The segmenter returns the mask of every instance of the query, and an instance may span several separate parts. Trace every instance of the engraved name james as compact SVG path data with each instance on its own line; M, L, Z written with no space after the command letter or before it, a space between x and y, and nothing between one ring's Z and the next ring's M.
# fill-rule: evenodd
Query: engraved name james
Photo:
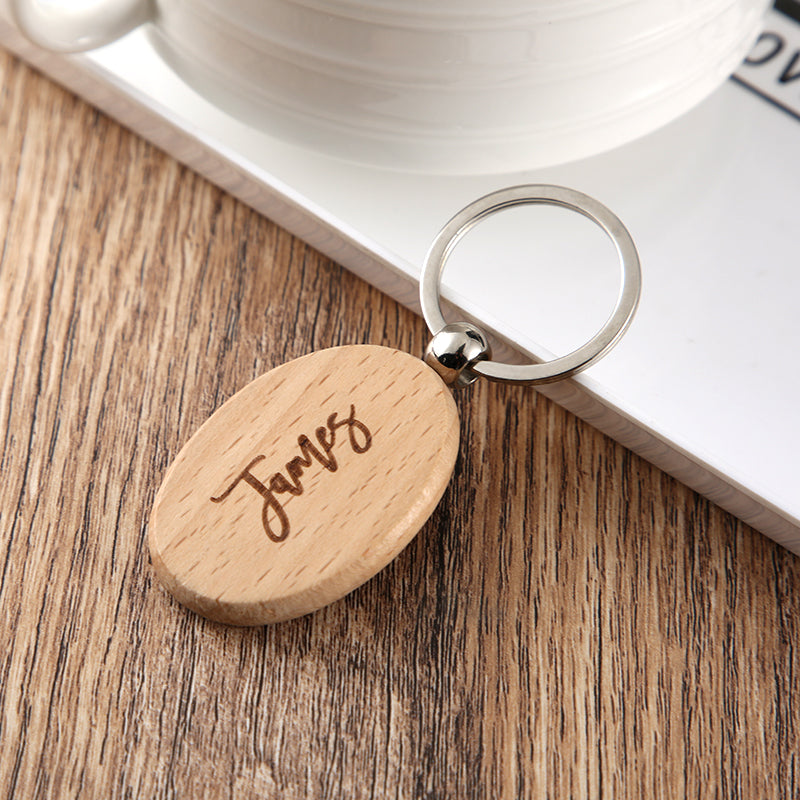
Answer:
M337 419L338 413L329 414L326 426L319 426L315 431L316 445L306 434L297 437L300 453L285 464L286 475L277 471L264 483L250 471L253 466L267 457L261 454L253 458L220 495L210 498L211 502L219 503L225 500L242 480L258 493L263 500L261 517L265 533L274 542L283 542L290 535L290 525L287 513L277 496L286 493L296 496L302 495L304 490L301 478L305 470L312 466L314 461L330 472L337 472L338 462L332 451L337 439L337 431L346 428L351 449L355 454L362 454L371 448L372 436L366 425L356 418L355 406L351 404L348 418ZM270 522L270 511L279 523L280 529L277 533Z

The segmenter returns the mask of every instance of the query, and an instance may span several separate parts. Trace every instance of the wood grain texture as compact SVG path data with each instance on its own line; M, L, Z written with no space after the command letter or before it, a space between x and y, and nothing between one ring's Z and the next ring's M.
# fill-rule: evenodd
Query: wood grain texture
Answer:
M176 599L212 620L240 625L261 625L295 618L340 599L384 568L409 542L429 518L451 478L459 441L459 420L452 394L438 375L420 359L397 349L364 344L322 349L276 367L241 389L208 419L181 450L159 489L149 523L150 554L157 574Z
M148 517L157 487L180 446L220 402L267 369L316 348L369 341L420 354L427 339L422 321L7 56L0 56L0 341L2 476L0 483L0 796L20 798L572 798L794 798L800 794L800 561L532 391L479 383L459 396L462 442L454 479L428 526L387 569L342 601L306 618L266 628L236 629L205 621L173 601L155 580L146 545Z

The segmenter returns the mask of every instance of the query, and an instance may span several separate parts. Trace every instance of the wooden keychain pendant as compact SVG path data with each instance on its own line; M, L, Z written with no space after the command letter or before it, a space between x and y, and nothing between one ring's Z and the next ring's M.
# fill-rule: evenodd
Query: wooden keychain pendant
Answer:
M352 345L317 351L280 366L251 382L221 406L184 446L168 471L156 498L150 522L149 543L155 571L166 588L182 603L209 619L237 625L261 625L303 615L344 597L387 565L410 541L432 513L450 480L459 445L459 420L450 387L464 387L483 375L491 380L532 384L555 381L584 369L607 352L627 328L638 302L640 279L638 255L626 229L610 211L590 197L562 187L532 184L489 194L462 210L443 229L429 251L421 277L422 312L434 335L423 360L397 350L373 345ZM602 227L618 248L623 282L615 309L603 328L586 344L566 356L543 364L521 366L492 362L486 337L471 323L445 323L439 304L441 272L454 245L476 222L506 207L539 203L560 205L584 214Z
M432 513L450 478L458 449L459 420L450 390L427 364L401 351L373 345L351 345L314 352L271 370L230 398L191 438L171 467L156 499L149 538L152 559L160 579L179 601L203 615L219 621L242 625L259 625L305 614L344 596L379 571L402 550Z

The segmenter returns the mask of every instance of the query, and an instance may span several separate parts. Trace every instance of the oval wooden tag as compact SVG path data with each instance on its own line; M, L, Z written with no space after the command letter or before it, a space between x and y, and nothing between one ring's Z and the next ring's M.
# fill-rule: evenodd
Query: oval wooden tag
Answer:
M275 368L246 386L218 409L179 452L156 497L148 538L154 567L163 584L179 601L208 618L237 625L259 625L303 615L341 598L378 572L406 546L433 511L450 479L458 448L459 420L451 393L435 372L418 359L400 351L374 345L353 345L319 351Z

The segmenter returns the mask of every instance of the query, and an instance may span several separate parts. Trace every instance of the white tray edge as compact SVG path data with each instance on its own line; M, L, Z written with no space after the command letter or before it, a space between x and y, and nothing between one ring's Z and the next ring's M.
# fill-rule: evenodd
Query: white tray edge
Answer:
M30 43L9 23L0 17L0 45L165 152L303 240L333 260L412 310L419 312L416 281L407 276L375 242L362 241L327 218L323 210L307 204L286 185L263 174L255 174L217 143L204 138L198 129L193 130L172 117L160 106L148 105L147 98L130 91L101 72L83 56L53 54ZM541 393L796 554L800 555L800 520L778 508L610 404L608 400L590 388L591 381L579 377L540 388ZM526 358L531 355L515 344L511 347Z

